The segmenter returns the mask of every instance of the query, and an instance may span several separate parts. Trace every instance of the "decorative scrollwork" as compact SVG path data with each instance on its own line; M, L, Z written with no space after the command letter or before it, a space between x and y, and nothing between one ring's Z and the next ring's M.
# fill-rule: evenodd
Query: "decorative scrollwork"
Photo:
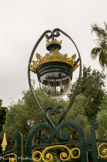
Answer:
M32 157L33 161L40 162L42 160L41 153L40 151L35 151L32 155ZM36 157L39 156L39 158Z
M60 149L58 148L65 149L66 152L61 152L60 155L60 160L63 161L68 161L72 159L70 158L75 159L79 159L80 157L80 149L78 148L73 148L70 150L71 149L64 145L53 145L55 146L50 146L45 148L42 153L39 151L35 151L32 155L33 160L36 162L40 162L42 160L45 162L50 162L54 160L54 155L53 157L52 153L49 153L49 150L56 149ZM39 158L37 158L37 156L39 153ZM75 153L76 151L76 155Z
M53 125L54 125L52 121L51 120L48 115L53 115L62 113L61 117L59 119L57 125L60 123L65 113L65 108L62 106L58 106L55 108L54 108L50 106L46 108L44 112L45 117L49 123L49 120L52 124ZM62 108L62 112L61 111Z
M67 153L63 152L60 154L60 158L62 161L66 161L70 160L71 157L70 150L67 146L61 145L56 145L54 146L50 146L45 149L44 150L42 153L42 158L43 160L49 162L47 161L52 161L53 159L53 155L49 153L47 155L46 152L48 151L55 148L63 148L67 150L68 151L68 155L67 157ZM50 160L46 160L45 158L45 154L46 154L46 158Z
M98 154L100 158L105 158L103 159L107 158L107 143L103 143L99 145L98 148Z
M52 37L52 31L48 31L50 32L47 32L45 36L47 39L51 39Z
M62 109L63 110L62 115L65 113L65 110L63 106L58 106L55 108L49 106L49 108L48 106L45 110L45 114L53 115L61 113L60 109L61 110Z
M43 144L47 143L51 143L54 138L55 135L53 134L55 134L54 131L53 127L50 127L52 126L47 123L42 123L44 124L40 123L42 124L38 124L34 131L38 131L37 132L41 131L40 140L42 143ZM43 132L42 133L42 131L43 131Z
M77 159L80 158L80 149L78 148L75 148L71 149L71 156L73 159ZM76 153L78 155L75 155L75 151Z
M53 32L54 37L59 37L60 36L60 32L57 30L55 31L54 29Z
M46 34L46 38L50 39L55 37L59 37L60 36L60 32L58 31L50 31Z
M9 154L5 154L4 157L9 157L9 162L17 162L17 155L14 153L7 153ZM10 157L10 156L14 156L15 157Z

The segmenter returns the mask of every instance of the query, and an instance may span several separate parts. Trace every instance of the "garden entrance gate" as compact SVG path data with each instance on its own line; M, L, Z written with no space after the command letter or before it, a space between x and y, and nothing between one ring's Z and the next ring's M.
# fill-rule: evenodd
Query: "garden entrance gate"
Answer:
M8 151L6 151L6 147L7 143L6 139L6 135L4 133L4 136L2 144L3 151L0 155L2 162L6 161L7 159L11 162L17 161L18 162L26 161L29 162L34 161L38 162L42 161L46 162L51 161L55 162L60 161L82 162L107 162L107 140L101 140L96 138L95 129L99 127L97 123L92 124L91 129L91 135L90 139L86 140L85 137L84 131L80 124L75 121L71 120L66 120L64 121L63 121L54 128L53 126L48 123L41 123L37 125L29 132L26 143L26 154L25 152L23 156L23 146L22 134L18 132L14 133L14 138L16 138L17 144L17 146ZM66 129L69 128L69 130Z

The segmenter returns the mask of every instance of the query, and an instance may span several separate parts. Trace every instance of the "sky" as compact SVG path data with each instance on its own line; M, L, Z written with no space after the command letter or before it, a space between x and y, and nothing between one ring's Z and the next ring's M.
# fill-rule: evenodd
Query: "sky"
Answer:
M0 97L3 101L3 106L9 106L12 102L16 103L18 99L21 99L23 90L28 90L29 88L27 74L27 68L30 55L34 45L39 38L45 30L52 30L55 28L59 28L64 31L71 36L76 43L81 55L82 59L82 64L87 66L91 66L92 69L97 69L101 71L102 70L97 59L93 61L90 56L90 50L96 46L95 42L96 36L95 34L91 32L91 25L96 24L104 28L104 22L106 22L107 16L107 0L0 0ZM104 72L107 73L107 71Z

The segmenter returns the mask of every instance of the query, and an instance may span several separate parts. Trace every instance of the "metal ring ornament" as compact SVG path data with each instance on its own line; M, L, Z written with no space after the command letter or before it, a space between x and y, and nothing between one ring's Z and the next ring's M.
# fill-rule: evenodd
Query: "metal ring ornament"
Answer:
M107 147L107 143L103 143L99 145L98 148L98 153L99 157L104 159L107 158ZM106 148L102 148L105 146ZM103 154L104 154L104 155L103 156Z
M48 30L47 30L43 33L34 46L32 51L31 54L30 59L29 57L28 70L28 79L29 87L36 102L39 108L45 117L45 114L40 104L35 95L34 90L31 83L31 74L32 70L30 69L29 64L31 64L31 62L37 47L38 47L39 43L41 42L44 37L51 39L50 38L58 37L60 34L61 33L67 37L68 37L75 47L78 55L80 64L79 69L79 76L78 78L76 87L74 92L72 96L72 99L71 97L67 108L67 109L64 114L60 121L64 119L71 107L75 99L78 87L80 82L82 67L81 57L78 49L75 43L71 37L63 31L61 29L57 28L52 31Z
M48 31L48 34L44 35L47 37L45 38L51 39L49 38L59 37L60 35L61 34L57 31L52 31L54 32ZM49 34L50 32L50 36Z
M41 153L40 151L35 151L34 153L33 151L32 157L33 161L38 162L40 162L42 160ZM37 156L38 155L41 157L37 158Z
M80 149L78 148L75 148L71 149L71 157L74 159L79 159L80 157ZM74 156L74 152L77 151L78 153L78 155L76 156Z

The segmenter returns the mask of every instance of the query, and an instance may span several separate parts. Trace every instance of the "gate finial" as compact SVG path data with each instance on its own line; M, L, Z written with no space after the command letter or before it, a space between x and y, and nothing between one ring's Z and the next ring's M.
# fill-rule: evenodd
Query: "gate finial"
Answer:
M2 147L2 151L5 151L6 150L7 142L6 136L6 132L4 132L3 140L1 145Z

